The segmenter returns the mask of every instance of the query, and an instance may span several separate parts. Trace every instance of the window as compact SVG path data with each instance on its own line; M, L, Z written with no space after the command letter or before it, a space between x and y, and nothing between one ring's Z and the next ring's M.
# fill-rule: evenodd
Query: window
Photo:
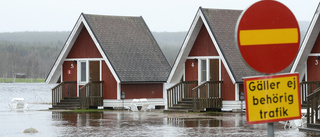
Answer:
M80 81L82 82L86 82L86 78L87 80L86 75L86 68L87 70L86 66L86 62L81 62L81 70L80 68L81 73L80 71L81 76L80 79L81 77Z
M205 60L201 60L201 82L207 81L207 61Z

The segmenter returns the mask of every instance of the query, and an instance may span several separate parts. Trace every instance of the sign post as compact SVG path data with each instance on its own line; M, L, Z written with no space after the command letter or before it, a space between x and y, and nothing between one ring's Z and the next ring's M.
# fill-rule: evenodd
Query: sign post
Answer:
M268 136L274 136L274 128L272 122L286 120L301 118L301 107L299 81L299 73L280 75L269 75L280 72L289 66L295 58L298 52L300 43L300 32L298 23L291 10L281 3L273 0L262 0L255 3L242 13L236 25L236 40L237 46L243 58L248 65L255 70L262 73L269 74L264 77L244 78L245 89L247 124L268 123Z

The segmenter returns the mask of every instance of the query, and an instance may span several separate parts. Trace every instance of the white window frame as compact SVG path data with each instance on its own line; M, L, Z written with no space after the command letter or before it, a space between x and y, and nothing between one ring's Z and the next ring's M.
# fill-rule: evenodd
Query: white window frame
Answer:
M79 60L78 63L79 63L78 68L78 75L79 73L78 77L78 81L79 85L86 85L84 84L88 83L89 79L89 64L88 60ZM85 81L81 81L81 75L82 77L81 71L81 67L83 62L87 63L86 64L86 80Z
M189 59L197 59L198 61L198 83L199 85L210 79L210 60L213 59L218 59L219 61L219 80L221 80L221 70L222 64L221 64L222 62L220 57L218 56L194 56L186 58ZM205 81L202 81L202 69L201 71L202 65L202 60L206 60L207 65L206 66L207 70L206 68L206 74L207 72L206 77L207 77ZM184 73L185 75L185 71L184 69Z
M200 76L199 74L200 78L200 82L202 83L207 81L208 79L208 63L207 59L203 60L204 59L200 60ZM207 63L206 64L206 66L204 67L206 67L204 70L203 66L203 62ZM204 80L203 76L203 73L205 73L206 77Z

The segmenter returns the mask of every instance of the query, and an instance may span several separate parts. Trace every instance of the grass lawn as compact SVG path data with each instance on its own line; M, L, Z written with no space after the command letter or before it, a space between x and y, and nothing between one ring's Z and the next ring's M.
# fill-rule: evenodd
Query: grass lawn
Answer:
M0 83L15 83L13 82L18 83L36 83L45 82L45 79L43 78L38 78L34 79L28 78L19 78L15 79L15 82L13 78L6 78L4 82L4 78L0 78Z

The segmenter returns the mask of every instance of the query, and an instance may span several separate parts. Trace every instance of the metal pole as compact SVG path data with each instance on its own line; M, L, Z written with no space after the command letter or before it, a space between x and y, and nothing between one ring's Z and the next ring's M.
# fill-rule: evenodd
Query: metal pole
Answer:
M274 123L267 123L267 125L268 137L274 137Z
M268 137L274 137L274 123L268 123L267 125ZM270 76L272 74L266 74L266 76Z

